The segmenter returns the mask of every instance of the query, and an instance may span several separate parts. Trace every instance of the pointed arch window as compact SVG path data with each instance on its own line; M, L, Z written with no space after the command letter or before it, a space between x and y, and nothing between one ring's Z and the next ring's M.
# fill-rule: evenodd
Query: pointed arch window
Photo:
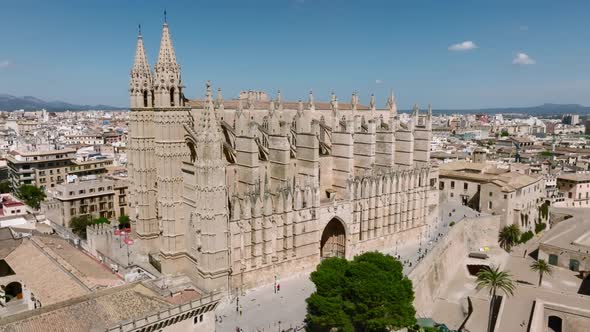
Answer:
M147 90L144 90L143 93L143 105L144 107L148 107L148 94Z
M172 87L170 89L170 104L171 106L175 106L175 98L174 98L175 93L175 89L176 88Z

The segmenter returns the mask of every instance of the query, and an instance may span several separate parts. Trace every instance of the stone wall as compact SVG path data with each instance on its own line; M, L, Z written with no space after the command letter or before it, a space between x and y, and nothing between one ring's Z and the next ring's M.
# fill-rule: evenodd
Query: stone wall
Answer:
M529 327L529 331L544 331L548 330L549 317L554 316L562 320L561 326L563 331L574 332L584 332L590 330L590 312L585 308L574 306L564 305L545 301L537 299L534 304Z
M497 242L497 235L499 230L500 216L487 216L483 217L465 219L457 223L426 257L409 275L413 283L415 295L414 305L418 316L427 317L431 315L435 299L439 296L440 292L445 289L459 268L464 265L469 252L475 251L484 246L495 246Z

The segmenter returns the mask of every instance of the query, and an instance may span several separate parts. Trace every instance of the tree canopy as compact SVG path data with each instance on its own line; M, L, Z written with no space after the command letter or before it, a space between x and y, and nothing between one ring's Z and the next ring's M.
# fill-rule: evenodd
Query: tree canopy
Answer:
M87 239L87 234L86 227L91 225L98 224L107 224L111 222L105 217L101 217L93 219L91 215L83 215L81 216L72 217L70 221L69 226L71 228L72 232L84 239Z
M403 269L401 263L392 257L375 252L370 252L356 257L351 262L341 258L329 258L322 261L310 277L317 289L307 300L307 314L306 319L308 331L329 331L333 329L340 331L387 331L404 327L413 326L416 322L413 304L414 294L411 281L403 275Z
M499 291L504 293L507 297L514 295L516 287L511 275L507 271L502 271L497 267L491 266L493 267L485 267L477 273L476 288L479 289L486 288L489 290L490 298L490 302L488 318L488 332L493 332L493 326L495 321L493 318L494 308L497 294Z
M546 273L546 275L550 275L553 273L553 269L551 265L547 263L548 262L543 259L539 259L531 264L530 267L531 270L539 273L539 280L538 285L541 286L543 277Z
M126 215L120 215L118 219L119 223L119 227L121 228L125 228L130 227L130 217Z
M38 210L40 207L40 203L46 198L46 194L42 188L31 185L24 184L17 188L16 196L33 209Z
M518 244L520 239L521 232L519 227L515 224L511 224L502 228L499 233L498 238L499 245L507 251L510 252L512 247Z
M12 190L11 182L9 180L5 180L0 182L0 193L10 193Z
M76 234L82 238L86 239L87 236L86 227L92 224L92 219L90 215L84 215L80 216L72 217L70 221L69 226L71 228L72 232Z

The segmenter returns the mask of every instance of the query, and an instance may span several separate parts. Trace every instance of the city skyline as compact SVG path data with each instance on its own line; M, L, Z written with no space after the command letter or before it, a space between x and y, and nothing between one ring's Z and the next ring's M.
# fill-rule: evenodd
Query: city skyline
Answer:
M5 4L4 9L9 15L0 25L3 30L17 32L5 35L5 45L13 45L0 52L0 92L19 96L30 95L49 100L62 100L73 103L128 106L128 77L119 73L128 73L131 67L137 33L137 24L141 24L149 62L153 67L157 54L164 8L168 13L168 20L186 86L185 93L188 98L203 98L205 81L210 80L215 88L222 88L226 98L236 97L240 90L263 90L273 96L279 88L287 100L305 99L311 88L318 100L327 100L334 90L341 101L349 101L352 91L359 91L361 103L367 104L371 93L375 93L378 105L384 105L389 91L393 88L400 109L409 109L415 102L424 107L431 102L436 109L460 109L494 107L529 106L546 103L575 103L590 105L590 97L584 90L590 81L585 75L590 69L590 50L578 44L590 36L590 31L584 30L584 14L590 6L580 1L555 4L548 1L500 2L489 4L471 4L463 1L442 4L435 2L412 3L373 1L367 3L308 1L259 2L253 4L225 1L220 3L160 2L88 2L81 5L74 2L60 1L49 4L33 1Z

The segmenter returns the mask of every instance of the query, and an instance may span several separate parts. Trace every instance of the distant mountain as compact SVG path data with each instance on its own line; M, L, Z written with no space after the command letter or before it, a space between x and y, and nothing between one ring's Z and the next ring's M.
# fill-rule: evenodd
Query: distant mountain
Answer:
M480 113L489 114L518 114L549 117L553 116L556 117L560 117L561 115L569 113L583 115L590 114L590 107L577 104L555 104L547 103L539 106L523 107L491 108L473 109L462 109L458 110L446 109L433 109L433 113L444 114L482 114Z
M0 110L6 111L21 110L19 109L30 110L36 110L45 109L49 111L64 111L69 110L73 111L82 110L122 110L127 108L118 107L107 105L78 105L60 101L46 101L30 96L18 97L6 94L0 94Z

